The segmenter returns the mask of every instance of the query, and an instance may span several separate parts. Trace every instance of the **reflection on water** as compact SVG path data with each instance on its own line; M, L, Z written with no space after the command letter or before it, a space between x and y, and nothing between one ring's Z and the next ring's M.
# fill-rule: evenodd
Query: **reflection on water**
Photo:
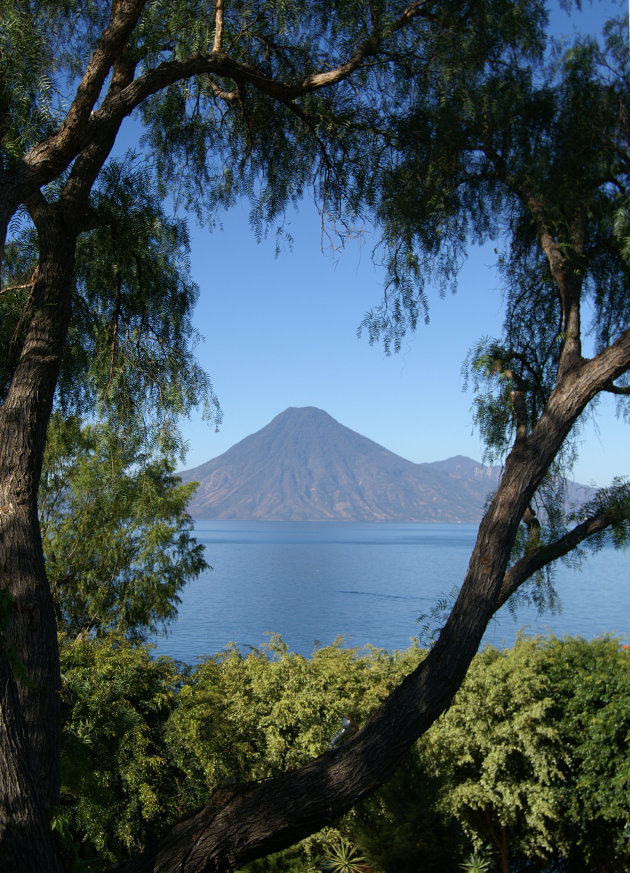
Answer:
M209 521L196 523L197 539L206 546L206 559L215 568L190 584L182 593L178 620L158 643L157 651L192 663L199 656L215 653L232 641L243 649L263 645L269 633L280 633L291 649L310 655L316 641L325 646L341 635L347 645L360 646L370 644L391 650L406 648L421 629L417 617L428 614L439 599L448 598L463 579L477 530L474 525L257 522ZM581 572L560 566L556 584L563 610L557 615L538 615L534 608L519 607L516 623L505 607L491 623L484 639L496 645L511 645L520 627L531 633L579 634L590 638L606 632L628 641L630 634L630 554L606 549L586 562Z

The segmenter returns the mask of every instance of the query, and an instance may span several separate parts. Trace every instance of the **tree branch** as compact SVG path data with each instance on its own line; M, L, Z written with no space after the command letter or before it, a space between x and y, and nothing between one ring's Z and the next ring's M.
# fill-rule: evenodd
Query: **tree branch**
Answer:
M17 284L0 288L0 294L4 294L16 290L33 289L36 279L35 273L28 283Z
M23 184L39 187L49 181L69 163L77 152L85 127L114 61L129 38L146 4L146 0L117 0L113 4L110 20L84 72L71 105L62 123L57 131L33 147L16 170L16 186Z
M185 58L160 64L120 90L125 71L122 67L117 72L116 81L98 111L93 109L106 77L133 30L147 0L117 0L113 6L110 22L89 62L69 111L58 130L30 150L4 186L2 207L0 211L0 230L6 226L17 205L64 170L79 153L98 141L115 135L122 120L146 99L169 85L199 74L216 74L242 84L250 84L264 94L281 102L289 103L299 97L345 80L364 63L367 58L376 54L380 45L387 36L408 26L423 13L424 0L416 0L409 5L394 23L386 29L375 30L358 45L349 59L333 69L310 74L297 83L286 83L266 76L252 66L235 61L222 51L214 51L208 54L196 52ZM217 0L216 13L215 46L222 27L222 0ZM224 96L232 98L231 92L227 92Z
M223 0L216 0L215 11L215 30L213 46L213 52L219 52L222 47L222 41L224 26L224 9Z
M611 511L592 516L574 528L556 541L528 552L507 571L500 591L497 609L499 609L524 582L537 572L570 552L590 537L605 530L613 524L617 518ZM630 517L630 505L627 513Z
M495 170L497 178L521 201L533 219L539 243L547 259L552 277L557 288L562 307L563 327L562 347L559 363L559 371L564 372L580 361L582 356L580 303L582 283L579 272L575 270L575 259L569 259L554 236L544 202L531 185L510 172L504 158L492 145L486 136L481 148ZM574 228L573 241L580 254L583 254L582 226Z
M364 63L368 57L374 56L386 35L401 30L422 14L423 1L415 0L386 32L376 30L360 43L347 61L332 69L311 74L294 83L289 83L268 77L252 66L234 60L221 50L206 54L197 51L185 58L165 62L142 75L120 93L105 101L102 107L93 114L91 124L98 124L115 117L121 118L127 115L148 97L171 84L201 74L213 74L251 85L261 92L283 103L288 103L300 97L345 80Z
M604 386L603 391L617 395L624 396L630 396L630 386L619 386L614 384L612 380Z

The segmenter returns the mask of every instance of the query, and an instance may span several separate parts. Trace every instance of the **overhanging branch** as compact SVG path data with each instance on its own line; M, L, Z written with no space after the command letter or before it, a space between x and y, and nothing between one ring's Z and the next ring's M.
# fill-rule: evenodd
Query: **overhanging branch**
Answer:
M285 82L265 75L251 65L233 60L229 55L217 48L217 40L211 53L194 52L187 57L174 61L168 61L145 73L112 99L104 101L103 107L92 115L93 123L97 124L109 117L121 118L129 114L146 99L166 87L179 81L203 74L212 74L251 85L259 91L276 100L285 103L343 81L363 65L368 58L376 55L381 44L388 35L409 26L415 18L421 16L424 3L414 1L386 31L377 29L360 42L348 60L332 69L313 73L294 83Z
M611 381L605 385L603 389L605 392L621 396L630 396L630 386L618 386Z
M559 539L540 548L529 552L513 565L505 575L499 596L498 609L534 574L570 552L589 538L606 530L617 520L618 516L610 512L604 512L589 518L578 525ZM630 517L630 504L627 512Z

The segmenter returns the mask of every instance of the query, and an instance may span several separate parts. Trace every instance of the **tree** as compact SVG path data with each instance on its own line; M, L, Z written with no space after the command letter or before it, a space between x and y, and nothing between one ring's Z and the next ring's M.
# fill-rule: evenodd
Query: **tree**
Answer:
M590 642L577 638L548 641L544 648L546 670L553 685L557 720L562 732L562 743L570 762L560 789L558 802L560 810L564 842L568 847L568 868L570 872L607 870L621 873L630 863L630 812L625 801L630 785L630 757L628 753L628 738L630 734L630 658L627 650L619 647L617 641L603 638Z
M428 735L422 754L427 766L439 782L443 808L460 821L478 849L491 849L497 860L496 869L508 873L514 855L524 856L531 861L557 860L566 848L560 839L558 789L568 768L569 754L562 741L561 728L554 710L555 688L547 675L544 652L535 639L518 641L513 650L501 652L490 647L476 658L449 711Z
M71 638L94 632L97 636L113 632L140 640L177 616L178 593L189 580L208 568L201 545L191 536L192 522L185 509L196 485L184 485L173 475L174 460L166 456L143 456L131 438L117 434L103 424L82 426L76 417L65 419L56 412L50 421L40 490L39 511L47 574L53 597L58 628Z
M619 484L563 530L536 517L533 503L572 429L603 390L627 397L630 356L627 225L628 193L628 73L621 32L611 27L605 51L585 42L555 66L544 43L545 8L535 0L324 4L216 0L212 13L193 0L113 0L112 4L11 0L3 8L0 102L0 229L9 277L2 289L2 334L8 341L0 416L0 523L2 530L2 584L12 604L0 656L0 729L3 853L15 869L60 870L48 833L46 807L55 804L59 785L58 659L52 595L46 577L36 509L46 431L53 404L104 403L120 420L138 421L131 396L154 422L156 438L169 439L169 410L186 411L204 385L188 390L192 362L170 352L190 348L189 287L179 279L177 228L166 219L154 195L177 192L183 203L203 215L245 193L253 199L252 220L259 231L310 186L343 235L343 216L370 216L382 225L391 274L385 307L366 321L373 338L382 334L394 346L424 311L423 280L434 268L449 281L470 231L481 240L503 227L511 249L502 254L507 294L506 337L484 345L474 359L475 373L501 388L479 396L479 420L492 448L507 453L503 477L483 519L461 592L430 655L396 688L352 741L297 770L266 781L226 787L129 866L129 870L169 869L228 870L288 844L332 821L385 780L413 742L448 705L464 676L492 614L536 572L605 529L627 534L628 492ZM148 186L119 183L107 160L123 121L141 109L156 165ZM599 347L590 359L582 350L581 303L593 302ZM28 681L14 677L6 647L17 653ZM92 336L86 360L72 336ZM153 271L144 250L165 257ZM178 377L174 391L166 391L173 366ZM158 280L164 272L170 278L162 296ZM522 552L512 553L524 529ZM128 179L131 158L120 171Z
M60 801L53 811L52 822L65 859L79 869L103 870L160 836L160 823L176 820L180 790L177 781L181 776L172 760L172 746L166 742L165 727L177 703L177 692L185 678L170 658L153 658L147 646L134 644L116 633L61 642L63 731L61 768L62 786Z

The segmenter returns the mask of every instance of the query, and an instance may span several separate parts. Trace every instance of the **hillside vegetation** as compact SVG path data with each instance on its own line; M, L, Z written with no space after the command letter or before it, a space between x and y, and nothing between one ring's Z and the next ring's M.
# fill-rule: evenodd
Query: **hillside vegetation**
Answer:
M511 651L488 648L477 656L452 706L415 746L387 785L337 823L286 851L250 864L250 873L313 873L328 870L385 873L447 873L462 870L623 873L630 863L630 754L630 655L611 639L520 639ZM357 650L335 645L315 650L310 659L289 651L279 636L245 656L233 647L191 668L165 657L152 658L148 648L109 636L65 645L62 650L64 734L62 799L53 822L71 868L96 873L140 850L170 823L204 802L208 794L290 770L326 752L345 715L358 727L391 689L427 653L415 646L394 654L378 649ZM339 741L351 742L352 726Z

